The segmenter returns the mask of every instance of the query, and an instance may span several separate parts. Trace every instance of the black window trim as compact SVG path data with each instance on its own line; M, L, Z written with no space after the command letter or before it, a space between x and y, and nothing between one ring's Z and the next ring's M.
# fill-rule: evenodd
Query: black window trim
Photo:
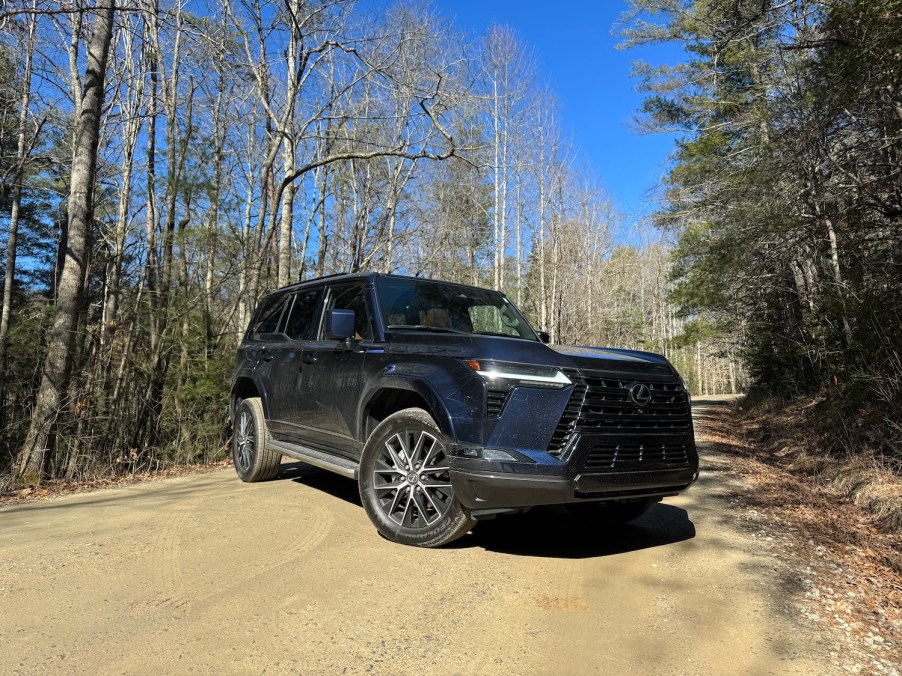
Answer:
M362 291L364 302L364 308L367 314L367 322L371 336L370 338L363 338L361 342L371 342L375 339L376 333L373 321L372 310L371 306L372 300L369 298L368 287L364 280L354 279L331 283L326 285L326 292L323 296L320 308L320 313L319 324L314 341L321 343L332 344L334 341L323 338L325 312L328 307L334 293L336 289L340 289L346 287L356 287Z
M274 304L281 304L281 309L279 319L276 325L276 331L272 332L257 332L254 330L259 322L259 318L263 311L263 302L261 301L257 312L254 316L248 329L248 339L258 341L262 341L273 340L266 338L272 336L280 336L287 337L277 329L283 328L283 322L286 316L286 307L293 305L293 297L287 300L288 294L283 293L277 295L274 299Z

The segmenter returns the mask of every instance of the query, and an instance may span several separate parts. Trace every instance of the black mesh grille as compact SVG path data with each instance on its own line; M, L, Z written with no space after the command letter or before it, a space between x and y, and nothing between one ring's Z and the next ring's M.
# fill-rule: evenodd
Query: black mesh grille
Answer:
M690 429L691 415L687 394L679 382L661 382L640 378L614 378L591 372L566 369L565 373L574 384L574 391L549 443L548 450L552 455L560 456L577 431L584 434L613 433L636 435L648 433L652 431L667 434L680 434ZM647 386L651 399L646 405L639 406L630 399L629 388L636 383ZM670 464L670 454L666 460L665 464Z
M503 390L487 388L486 413L488 418L497 418L500 416L508 397L509 392L508 388Z
M608 472L682 467L689 464L685 443L654 441L649 441L615 444L600 444L591 449L585 467L585 472Z
M687 396L680 383L665 383L642 380L616 379L584 375L587 388L579 416L578 427L584 431L613 429L658 429L670 431L683 431L688 429L691 420ZM629 399L629 388L634 382L648 386L652 400L644 406L638 406Z

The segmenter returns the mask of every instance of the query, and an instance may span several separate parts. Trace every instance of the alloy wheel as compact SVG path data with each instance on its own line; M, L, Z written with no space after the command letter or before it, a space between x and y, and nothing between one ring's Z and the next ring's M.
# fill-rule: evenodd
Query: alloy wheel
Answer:
M422 429L406 429L396 433L385 441L377 457L373 474L377 503L385 515L397 525L409 528L425 528L437 522L449 509L453 501L453 494L448 463L443 444L436 436Z
M248 410L243 410L239 417L236 439L236 455L235 460L242 472L246 472L250 470L252 464L255 447L255 426L252 414Z

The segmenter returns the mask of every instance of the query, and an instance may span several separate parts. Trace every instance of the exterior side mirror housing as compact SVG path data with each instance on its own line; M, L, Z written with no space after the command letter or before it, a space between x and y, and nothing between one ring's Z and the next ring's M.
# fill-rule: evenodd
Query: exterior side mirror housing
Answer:
M326 309L324 333L327 339L336 340L343 340L354 336L355 332L355 314L354 310L346 309Z
M550 336L548 332L543 330L539 330L541 331L537 331L537 334L540 339L542 343L548 344L550 341Z

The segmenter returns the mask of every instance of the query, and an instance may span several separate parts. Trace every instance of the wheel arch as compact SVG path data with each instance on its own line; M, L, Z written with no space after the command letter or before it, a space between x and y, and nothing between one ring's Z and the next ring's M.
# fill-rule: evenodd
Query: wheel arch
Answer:
M379 423L392 414L408 408L420 408L428 412L444 435L454 439L454 428L447 411L433 391L424 384L409 382L397 382L378 388L364 405L360 421L359 435L364 444Z
M259 388L251 377L247 376L240 376L235 381L232 387L230 399L230 419L234 421L235 412L241 400L253 397L261 397L261 402L264 408L264 412L266 415L266 402L262 400Z

